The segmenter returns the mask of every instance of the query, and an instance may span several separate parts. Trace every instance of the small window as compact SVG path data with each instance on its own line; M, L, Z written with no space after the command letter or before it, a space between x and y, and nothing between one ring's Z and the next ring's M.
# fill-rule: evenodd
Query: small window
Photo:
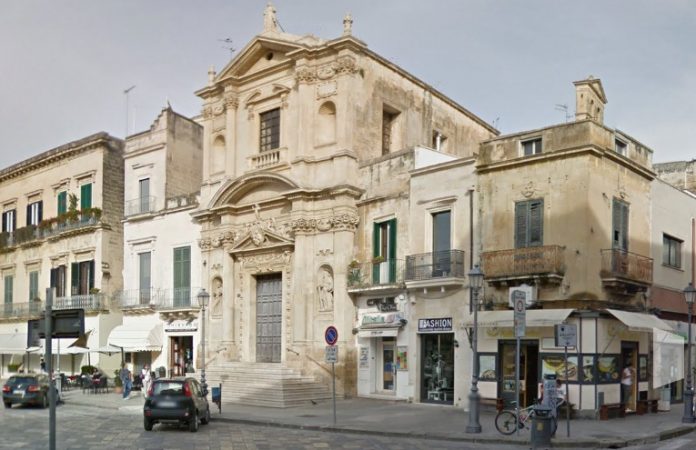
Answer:
M383 109L382 122L382 155L388 154L393 150L395 125L396 120L398 113L391 112Z
M663 234L663 264L675 268L682 268L681 259L681 248L683 241L680 240L665 234Z
M13 232L16 228L16 218L15 209L11 209L3 212L2 215L2 232Z
M447 137L439 131L433 131L432 142L432 148L438 151L446 151Z
M615 151L620 154L626 156L627 152L627 144L619 139L615 139Z
M260 151L262 152L279 148L280 144L279 140L280 138L280 109L278 108L260 114Z
M30 271L29 274L29 301L33 301L39 298L39 271Z
M34 202L27 205L27 210L26 225L29 226L33 225L38 226L42 219L42 201L37 201L39 202Z
M530 139L532 140L523 141L521 144L522 148L523 156L528 156L536 154L540 154L542 151L542 138Z

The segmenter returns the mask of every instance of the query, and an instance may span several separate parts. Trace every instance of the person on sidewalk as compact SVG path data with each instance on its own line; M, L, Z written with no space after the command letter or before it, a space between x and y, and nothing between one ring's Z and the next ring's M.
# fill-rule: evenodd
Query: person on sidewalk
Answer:
M145 364L141 372L142 388L141 387L143 397L147 399L150 388L152 385L152 379L151 372L149 364Z
M627 411L633 411L628 406L630 402L633 392L633 387L635 376L631 361L627 361L622 373L621 385L622 389L622 403L624 404Z
M123 399L126 400L128 399L132 388L131 372L123 362L119 374L119 378L121 379L123 387Z

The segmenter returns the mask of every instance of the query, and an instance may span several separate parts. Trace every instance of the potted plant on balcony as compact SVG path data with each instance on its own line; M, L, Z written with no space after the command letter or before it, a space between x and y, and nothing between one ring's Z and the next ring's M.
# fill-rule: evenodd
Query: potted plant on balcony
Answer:
M384 262L385 262L385 260L384 256L379 255L372 258L372 264L374 265L378 265Z
M354 259L350 263L348 267L348 285L358 285L361 279L361 274L360 263Z

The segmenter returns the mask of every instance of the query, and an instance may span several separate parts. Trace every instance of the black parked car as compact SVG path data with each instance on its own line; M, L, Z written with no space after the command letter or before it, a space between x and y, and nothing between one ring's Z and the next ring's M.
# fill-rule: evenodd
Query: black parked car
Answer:
M49 387L49 380L47 375L43 374L21 374L10 377L3 386L3 402L6 408L11 408L13 404L28 404L39 405L45 408L49 403L48 397Z
M188 425L189 431L194 432L198 431L199 423L206 424L210 421L210 411L207 399L203 394L200 384L193 378L181 378L159 379L153 381L144 405L144 427L146 431L151 431L155 423L172 422Z

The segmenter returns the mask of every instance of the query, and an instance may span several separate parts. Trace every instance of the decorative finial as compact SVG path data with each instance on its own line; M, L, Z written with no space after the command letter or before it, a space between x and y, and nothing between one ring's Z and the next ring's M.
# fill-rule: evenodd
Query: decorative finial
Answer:
M266 7L264 11L264 32L273 31L277 31L277 27L276 10L270 1L268 2Z
M211 65L209 68L208 73L208 83L209 85L213 85L216 74L214 67L214 66Z
M352 17L350 13L347 13L344 18L343 21L343 27L344 25L343 34L344 36L351 35L352 33L352 27L353 21Z

